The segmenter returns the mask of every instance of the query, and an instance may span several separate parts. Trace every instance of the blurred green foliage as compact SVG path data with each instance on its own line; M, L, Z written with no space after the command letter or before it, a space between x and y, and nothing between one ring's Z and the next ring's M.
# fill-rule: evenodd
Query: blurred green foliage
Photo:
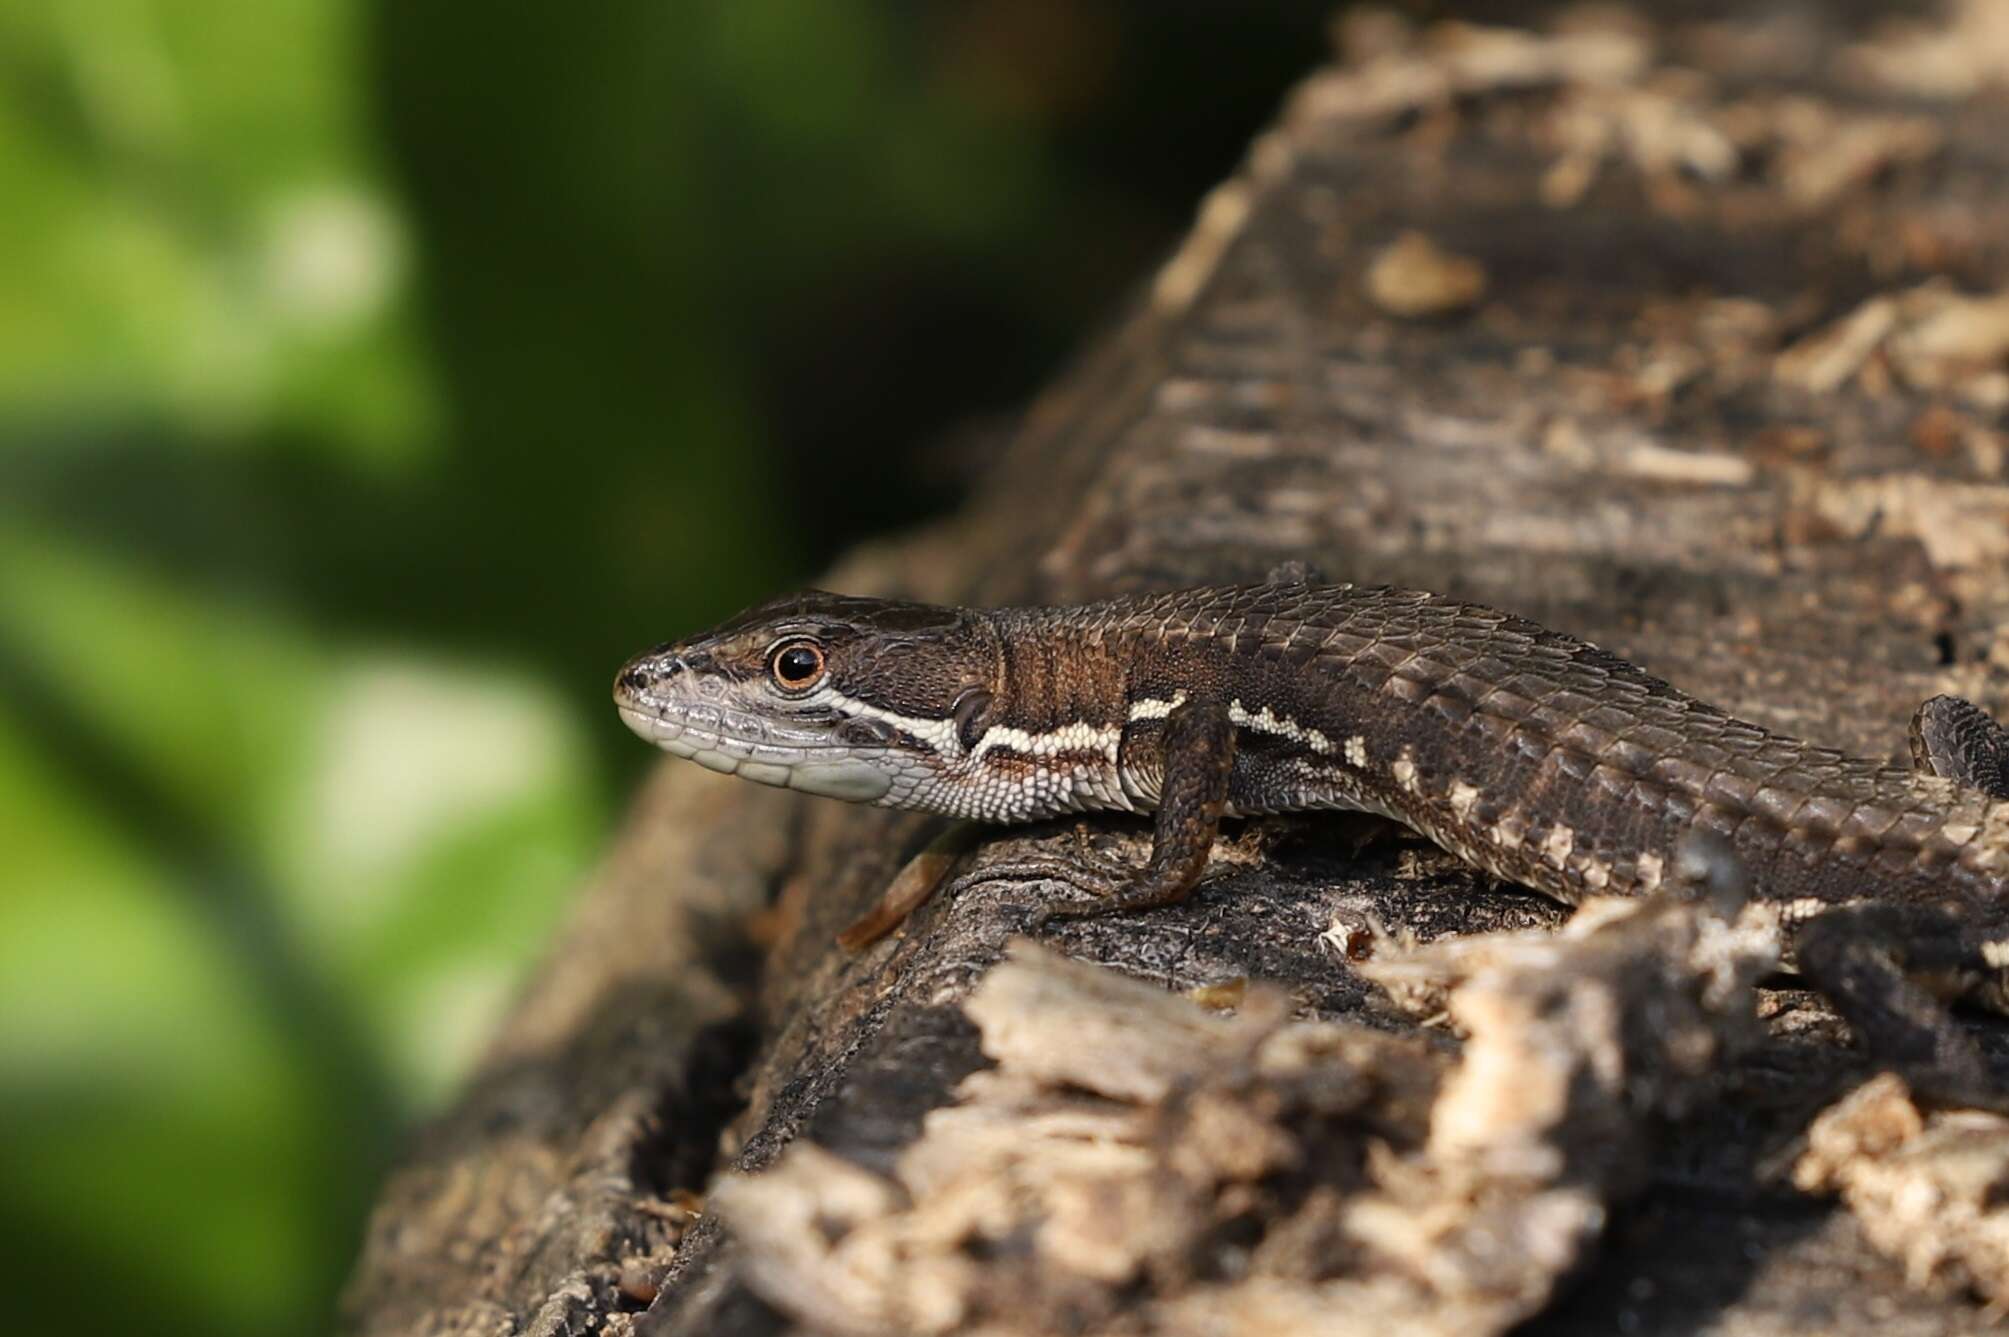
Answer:
M604 684L623 655L802 577L845 541L943 505L984 455L941 448L953 429L1011 406L1149 264L1317 47L1324 7L970 0L926 6L858 0L494 0L0 0L0 778L0 1239L22 1332L75 1323L218 1335L324 1331L374 1184L403 1127L450 1091L543 943L645 753L606 717Z

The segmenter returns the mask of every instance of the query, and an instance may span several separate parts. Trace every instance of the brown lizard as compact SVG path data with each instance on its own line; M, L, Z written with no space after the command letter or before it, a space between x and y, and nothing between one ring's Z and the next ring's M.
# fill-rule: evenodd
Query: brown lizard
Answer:
M1915 977L2009 1012L2009 733L1972 703L1945 696L1924 703L1912 721L1913 770L1847 755L1748 724L1585 642L1489 608L1404 589L1323 584L1295 565L1259 585L1201 588L1059 608L960 609L811 592L767 602L702 635L649 650L621 669L613 693L623 719L642 737L712 769L816 794L999 823L1102 809L1156 814L1150 860L1099 899L1056 907L1054 914L1092 914L1170 904L1193 891L1222 817L1345 808L1390 816L1486 871L1563 900L1692 891L1695 849L1720 851L1745 892L1776 905L1801 968L1892 1061L1969 1095L1982 1075L1977 1054Z

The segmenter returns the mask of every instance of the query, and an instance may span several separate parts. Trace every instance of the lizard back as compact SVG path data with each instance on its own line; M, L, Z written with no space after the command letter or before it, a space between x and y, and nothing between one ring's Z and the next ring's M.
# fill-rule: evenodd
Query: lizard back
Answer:
M1230 805L1241 814L1346 807L1390 815L1488 871L1573 902L1586 894L1647 894L1663 884L1681 836L1696 828L1727 839L1768 899L1824 904L1868 898L1977 900L1992 906L2009 899L2009 805L1947 780L1811 744L1736 718L1585 642L1490 608L1391 587L1270 584L1133 597L1067 609L1002 610L994 614L1005 657L1005 691L1013 727L1033 738L1075 723L1122 729L1117 778L1130 807L1149 808L1155 796L1154 726L1187 700L1220 700L1238 729Z

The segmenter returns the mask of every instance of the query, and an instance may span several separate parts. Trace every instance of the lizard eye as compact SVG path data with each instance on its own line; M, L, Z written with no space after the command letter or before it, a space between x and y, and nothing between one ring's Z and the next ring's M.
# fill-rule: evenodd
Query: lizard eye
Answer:
M775 651L770 662L770 672L776 683L786 691L800 691L809 687L822 677L827 664L822 647L811 641L799 640L786 643Z

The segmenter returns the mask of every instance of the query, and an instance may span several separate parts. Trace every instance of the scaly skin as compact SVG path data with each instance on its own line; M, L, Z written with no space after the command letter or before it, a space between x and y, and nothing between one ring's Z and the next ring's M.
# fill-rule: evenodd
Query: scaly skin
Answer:
M1726 853L1748 893L1777 904L1789 929L1835 907L1878 907L1877 932L1915 938L1906 959L1999 1006L2009 947L2009 733L1968 703L1937 697L1913 721L1914 771L1848 755L1747 724L1584 642L1495 610L1407 590L1318 584L1282 574L1270 583L1121 598L1072 608L952 609L809 592L770 602L691 640L660 646L625 666L614 689L623 718L643 737L721 771L847 799L1010 823L1099 808L1157 813L1154 854L1147 868L1090 913L1170 902L1192 890L1220 816L1347 808L1389 815L1487 871L1564 900L1680 889L1683 854L1700 844ZM1863 976L1856 947L1832 928L1800 956L1808 973Z

